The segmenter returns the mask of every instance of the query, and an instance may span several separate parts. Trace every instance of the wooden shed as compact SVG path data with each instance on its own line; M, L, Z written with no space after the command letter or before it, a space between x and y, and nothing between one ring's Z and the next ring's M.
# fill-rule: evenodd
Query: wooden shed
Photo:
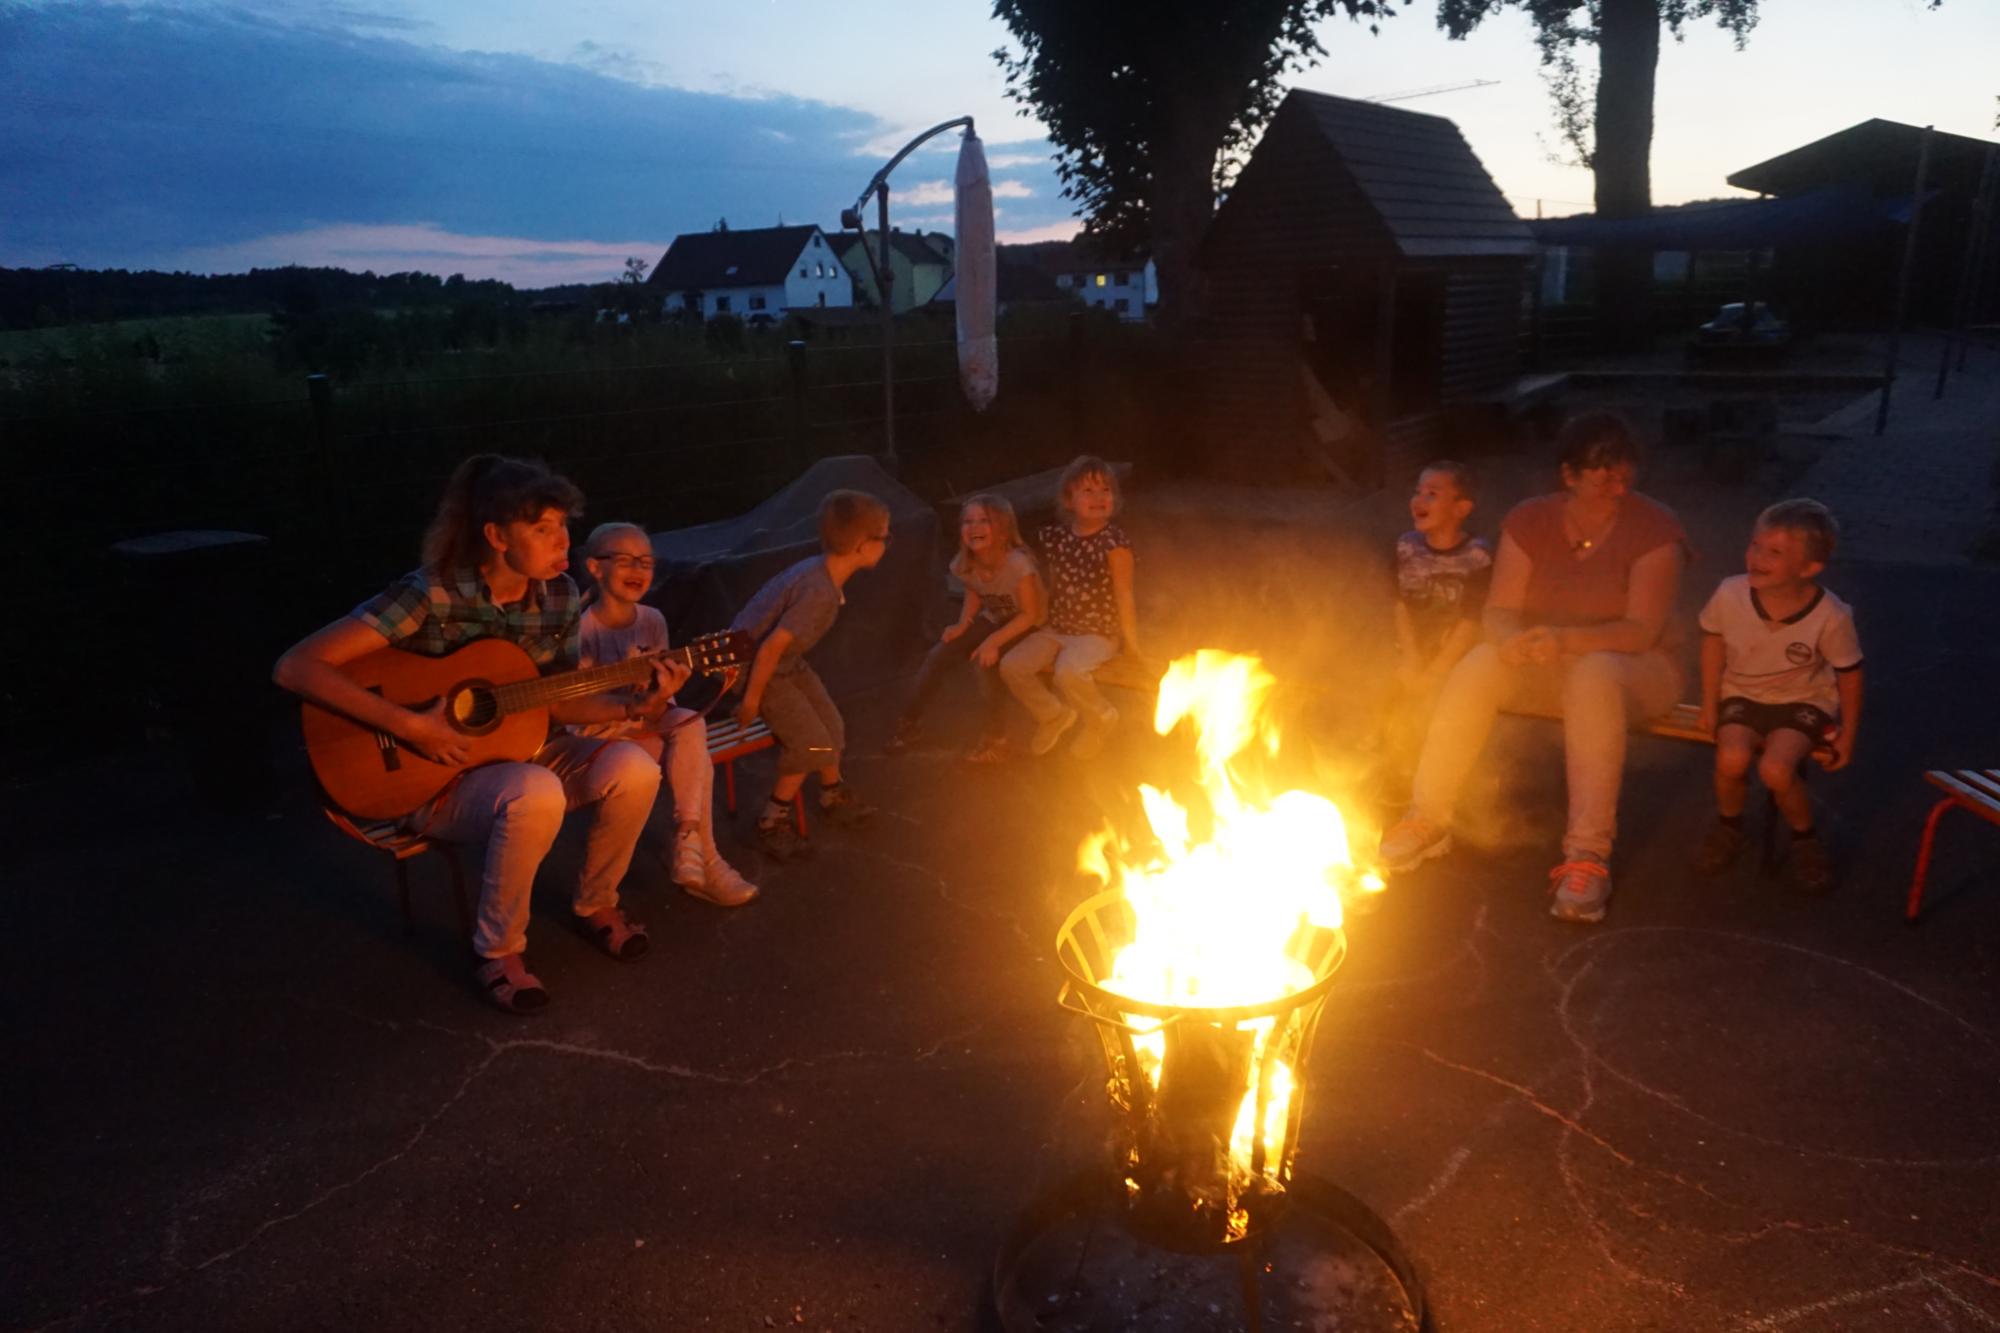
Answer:
M1295 90L1286 97L1210 228L1197 260L1204 277L1199 344L1205 366L1205 424L1212 451L1236 470L1322 468L1362 488L1381 483L1393 452L1433 448L1452 406L1504 401L1515 389L1534 241L1451 120L1376 104Z

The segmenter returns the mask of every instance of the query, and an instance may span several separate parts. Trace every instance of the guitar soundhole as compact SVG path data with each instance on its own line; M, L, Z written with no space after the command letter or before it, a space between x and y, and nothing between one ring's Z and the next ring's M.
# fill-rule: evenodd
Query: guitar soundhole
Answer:
M459 729L470 734L481 734L493 729L499 722L500 712L493 688L487 681L471 681L459 686L451 696L448 714Z

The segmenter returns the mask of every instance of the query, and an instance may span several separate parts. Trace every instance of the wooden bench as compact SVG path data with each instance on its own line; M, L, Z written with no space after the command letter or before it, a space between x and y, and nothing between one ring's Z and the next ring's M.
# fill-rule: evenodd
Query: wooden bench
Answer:
M1918 920L1937 827L1944 813L1954 807L1963 808L1988 822L2000 825L2000 769L1982 770L1933 770L1925 773L1925 780L1945 793L1929 813L1923 832L1906 908L1906 921L1914 925Z
M414 929L410 901L408 862L430 851L438 851L449 869L459 924L463 935L469 939L473 929L471 907L463 870L453 845L418 834L399 830L391 823L361 825L330 806L322 806L325 815L343 833L392 859L396 875L398 898L405 936L412 934Z
M756 718L746 729L730 716L709 719L707 726L707 749L712 763L723 770L725 783L725 808L732 815L737 811L737 799L734 762L751 754L775 747L776 740L764 718ZM802 839L808 835L802 792L794 796L793 803L797 832Z
M1683 701L1674 705L1664 713L1633 729L1635 733L1702 745L1714 745L1716 738L1714 734L1699 726L1700 705ZM1778 832L1780 816L1774 795L1766 788L1760 871L1766 875L1774 872L1779 861ZM1830 760L1831 750L1819 744L1800 762L1799 777L1804 780L1808 760ZM1549 720L1561 720L1560 711L1522 710L1502 710L1506 714Z

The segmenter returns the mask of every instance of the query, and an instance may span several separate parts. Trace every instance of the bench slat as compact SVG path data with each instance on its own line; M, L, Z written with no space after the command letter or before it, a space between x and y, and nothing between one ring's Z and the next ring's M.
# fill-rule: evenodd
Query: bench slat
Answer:
M1977 789L1992 795L1996 800L2000 800L2000 781L1984 772L1977 770L1961 770L1954 775Z
M1965 808L1989 822L2000 824L2000 797L1961 781L1961 774L1934 769L1924 774L1927 780L1954 798Z

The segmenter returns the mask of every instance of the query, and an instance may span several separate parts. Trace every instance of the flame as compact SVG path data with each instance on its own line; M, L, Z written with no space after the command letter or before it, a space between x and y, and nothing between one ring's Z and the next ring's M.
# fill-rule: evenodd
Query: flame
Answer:
M1138 791L1154 844L1140 855L1108 828L1086 839L1079 852L1079 867L1124 894L1137 922L1132 940L1116 953L1105 989L1154 1004L1211 1008L1258 1005L1281 999L1315 983L1311 968L1290 952L1302 924L1339 929L1344 895L1380 891L1380 875L1356 870L1342 813L1330 798L1300 789L1268 793L1243 772L1242 758L1279 752L1280 732L1264 708L1275 681L1257 658L1206 649L1173 662L1160 683L1153 726L1163 736L1187 720L1194 723L1200 787L1211 828L1198 841L1192 812L1166 792L1144 784ZM1261 1117L1254 1078L1238 1110L1229 1147L1232 1186L1245 1186L1260 1174L1279 1187L1295 1072L1279 1057L1271 1062ZM1128 1013L1142 1073L1157 1091L1167 1042L1159 1019ZM1252 1033L1253 1061L1262 1062L1274 1022L1265 1018L1239 1021L1237 1030ZM1264 1153L1255 1151L1260 1119Z

